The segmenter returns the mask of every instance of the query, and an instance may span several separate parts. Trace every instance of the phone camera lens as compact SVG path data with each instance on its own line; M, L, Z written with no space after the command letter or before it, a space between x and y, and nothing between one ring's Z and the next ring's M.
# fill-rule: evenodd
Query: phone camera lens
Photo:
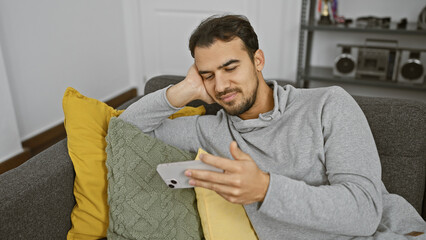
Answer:
M172 184L167 185L171 188L172 188L176 187Z
M177 181L175 180L171 180L172 185L173 184L177 184Z

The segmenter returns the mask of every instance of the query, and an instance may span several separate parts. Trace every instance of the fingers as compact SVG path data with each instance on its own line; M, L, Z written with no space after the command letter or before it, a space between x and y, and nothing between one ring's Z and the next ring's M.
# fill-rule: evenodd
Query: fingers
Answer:
M235 160L247 160L251 159L248 154L247 154L241 150L238 146L238 144L234 141L232 141L230 145L230 152L232 156Z
M187 81L192 88L196 89L196 93L195 98L203 101L209 104L210 104L215 102L213 98L209 95L201 75L200 75L196 66L194 62L189 69L186 76L184 81Z
M201 154L200 157L201 161L205 163L228 172L239 172L243 169L241 169L241 165L237 162L233 160L216 156L209 154ZM230 152L233 158L238 161L246 160L252 160L251 157L240 149L235 141L232 141L230 145Z
M192 64L188 70L187 75L188 76L196 76L201 78L201 77L198 72L198 70L195 64Z
M242 203L244 202L239 202L240 200L239 196L242 194L242 190L229 185L203 181L201 180L191 179L189 183L194 186L196 187L200 187L208 189L214 191L223 197L230 202L235 203Z
M194 186L196 187L200 187L205 188L211 190L215 192L221 196L226 200L232 203L243 204L248 204L254 202L254 201L249 198L246 198L242 196L247 194L245 192L242 188L230 185L215 183L200 180L196 179L191 179L189 183Z
M235 161L228 159L216 156L209 154L201 154L200 156L200 160L209 165L213 166L217 168L222 169L225 171L234 172L238 170L238 169L236 166Z
M232 156L235 160L223 158L208 154L202 154L200 157L202 161L208 164L224 170L224 172L222 173L204 170L186 170L185 175L190 178L189 183L194 186L209 189L216 192L230 202L234 203L247 204L258 201L263 201L265 195L269 185L269 174L262 172L257 166L253 159L246 153L241 150L235 142L230 143L230 151Z
M209 159L206 163L210 164L208 161L214 161L215 167L223 169L235 169L235 171L230 170L226 170L223 172L216 172L207 170L203 170L189 169L185 171L185 175L191 179L190 183L197 183L195 186L205 187L206 185L210 189L212 185L225 185L238 188L244 185L240 177L243 170L239 163L233 160L225 159L214 159L214 156L210 157L207 156L203 159ZM197 185L199 183L203 183L203 186ZM222 166L229 164L229 166L225 167Z
M223 184L230 185L231 181L228 175L224 173L220 173L212 171L204 170L187 170L185 173L186 176L197 182L202 182L206 183L208 182L214 184Z

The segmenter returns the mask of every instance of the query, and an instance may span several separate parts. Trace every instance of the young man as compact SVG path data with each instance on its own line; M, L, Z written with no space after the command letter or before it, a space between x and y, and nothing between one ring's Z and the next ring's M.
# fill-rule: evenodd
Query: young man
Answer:
M136 125L145 132L170 144L186 150L195 151L200 147L212 154L202 155L202 162L224 169L224 173L188 169L185 174L189 177L192 185L213 190L230 202L243 204L254 228L260 239L351 239L355 238L405 239L404 235L413 231L422 232L426 231L426 224L412 206L401 197L389 194L381 181L381 167L374 140L365 117L356 102L343 89L336 87L312 89L296 89L290 86L281 87L274 81L265 81L261 72L265 63L264 53L259 48L256 34L247 19L241 16L228 15L220 17L212 17L202 22L192 35L189 45L194 62L183 81L178 84L147 95L127 109L120 117ZM224 108L215 115L186 117L170 120L166 118L194 99L200 99L208 103L216 102Z

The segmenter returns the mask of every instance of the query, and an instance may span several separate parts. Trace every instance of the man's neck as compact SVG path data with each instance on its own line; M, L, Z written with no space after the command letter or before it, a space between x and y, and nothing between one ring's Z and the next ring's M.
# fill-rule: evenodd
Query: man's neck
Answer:
M274 109L274 104L273 89L266 84L265 80L263 78L259 79L259 84L257 92L256 100L252 107L247 111L240 115L239 116L241 119L246 120L251 119L255 119L259 117L259 114L262 114L270 111Z

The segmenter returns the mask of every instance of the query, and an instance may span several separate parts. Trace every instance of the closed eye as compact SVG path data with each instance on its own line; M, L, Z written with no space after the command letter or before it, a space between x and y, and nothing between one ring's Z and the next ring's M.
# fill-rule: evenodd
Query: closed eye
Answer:
M209 75L203 78L206 80L209 80L213 78L214 75L212 74L210 75Z
M237 66L233 66L235 67L227 68L224 70L227 72L231 72L237 68Z

